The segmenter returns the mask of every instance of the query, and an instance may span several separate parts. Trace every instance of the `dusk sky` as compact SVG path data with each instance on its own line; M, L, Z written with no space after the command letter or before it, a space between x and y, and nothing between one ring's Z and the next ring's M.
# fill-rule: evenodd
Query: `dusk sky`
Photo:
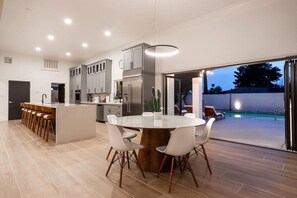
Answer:
M221 87L223 91L232 89L234 86L233 82L235 79L234 75L234 71L236 71L238 66L233 66L231 67L221 68L213 70L213 74L212 75L208 74L207 76L208 84L209 89L211 86L211 84L215 84L215 86L219 86ZM280 73L283 75L283 70L284 65L285 61L279 61L275 62L271 62L272 66L276 66L280 68ZM283 85L283 77L282 75L278 83L282 83Z

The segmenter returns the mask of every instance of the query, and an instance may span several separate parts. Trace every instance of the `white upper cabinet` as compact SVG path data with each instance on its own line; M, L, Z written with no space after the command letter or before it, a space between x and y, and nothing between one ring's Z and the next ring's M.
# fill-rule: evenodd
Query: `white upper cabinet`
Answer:
M123 60L123 69L125 70L129 70L141 68L143 67L143 63L144 49L144 44L140 44L140 45L124 50L123 51L124 55Z
M87 92L88 94L99 93L111 93L111 73L112 61L107 59L105 60L99 61L90 65L87 67L91 69L88 69L87 82Z

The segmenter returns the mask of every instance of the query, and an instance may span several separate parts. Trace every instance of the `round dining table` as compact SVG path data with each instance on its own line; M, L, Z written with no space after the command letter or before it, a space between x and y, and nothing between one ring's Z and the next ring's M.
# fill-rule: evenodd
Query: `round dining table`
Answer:
M130 128L141 129L142 133L140 145L141 143L144 147L144 149L140 149L138 155L139 161L141 166L144 171L157 173L159 169L163 159L164 155L157 151L156 148L159 146L167 146L170 136L170 131L176 128L193 126L197 126L205 124L205 120L198 118L188 118L183 116L169 115L163 115L161 120L155 120L153 116L144 116L138 115L136 116L129 116L119 117L111 121L111 125L112 124L122 127L126 127ZM162 172L166 172L170 170L170 161L168 157L168 161L165 161Z

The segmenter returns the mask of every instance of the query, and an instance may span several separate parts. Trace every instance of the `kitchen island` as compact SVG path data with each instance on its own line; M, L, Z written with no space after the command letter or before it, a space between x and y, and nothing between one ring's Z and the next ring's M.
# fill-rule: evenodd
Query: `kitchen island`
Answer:
M52 103L54 104L28 103L34 105L44 106L55 109L56 117L55 124L56 140L56 144L61 144L96 137L96 106L91 105L75 104L58 104Z

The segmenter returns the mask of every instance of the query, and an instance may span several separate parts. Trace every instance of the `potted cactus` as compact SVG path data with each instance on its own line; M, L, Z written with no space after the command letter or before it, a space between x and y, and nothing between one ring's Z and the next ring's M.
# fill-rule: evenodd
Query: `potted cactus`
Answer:
M154 87L152 87L152 94L153 100L152 98L153 107L154 115L154 119L158 120L161 119L162 119L162 115L161 98L161 93L159 89L156 91Z

